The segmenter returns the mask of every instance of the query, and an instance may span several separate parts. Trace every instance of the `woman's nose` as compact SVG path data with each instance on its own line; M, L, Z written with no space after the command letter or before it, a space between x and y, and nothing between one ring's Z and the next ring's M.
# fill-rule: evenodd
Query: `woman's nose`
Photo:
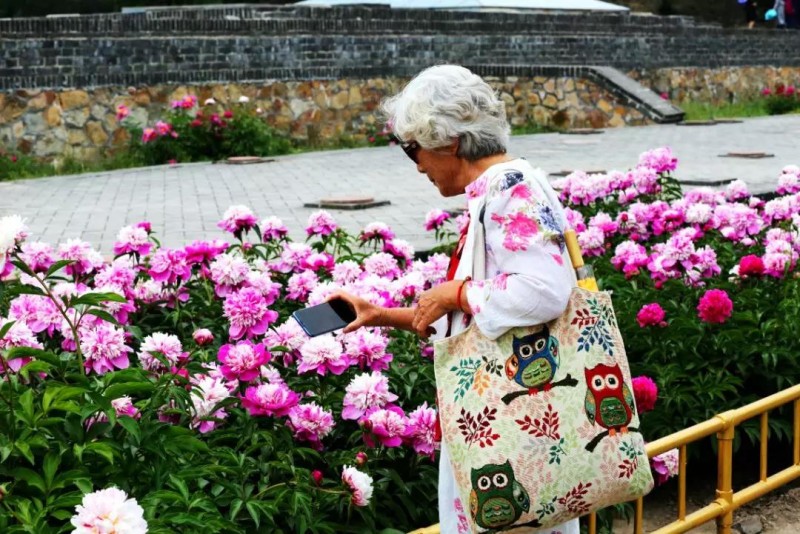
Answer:
M422 164L418 162L416 166L419 173L424 173L426 172Z

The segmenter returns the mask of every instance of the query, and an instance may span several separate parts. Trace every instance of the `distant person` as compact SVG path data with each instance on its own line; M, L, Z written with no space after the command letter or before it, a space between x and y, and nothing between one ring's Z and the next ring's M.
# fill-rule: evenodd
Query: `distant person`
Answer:
M800 9L800 0L784 0L785 2L784 8L785 16L785 22L787 27L797 29L800 24L798 24L798 9Z
M776 14L777 24L777 28L786 28L786 14L785 10L786 4L786 0L776 0L773 9ZM791 0L787 0L790 2L791 4Z
M746 0L744 3L745 15L748 29L754 29L757 18L757 0Z

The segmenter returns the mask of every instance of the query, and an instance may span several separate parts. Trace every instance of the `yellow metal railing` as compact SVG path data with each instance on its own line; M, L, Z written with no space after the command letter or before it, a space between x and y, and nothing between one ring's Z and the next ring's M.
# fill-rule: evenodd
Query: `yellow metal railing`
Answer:
M746 504L800 477L800 384L738 409L720 414L709 420L650 443L646 447L648 457L652 458L667 451L677 448L679 452L678 496L678 519L651 534L681 534L712 520L716 520L718 534L731 534L734 511ZM687 445L712 435L716 434L718 442L718 467L716 499L706 506L690 514L686 514L686 479ZM754 484L737 492L733 491L733 442L737 425L760 415L760 480ZM794 403L793 432L793 465L771 476L767 475L768 412L789 403ZM643 534L643 499L639 498L635 503L634 534ZM416 530L412 534L451 534L441 533L438 525ZM596 516L592 513L589 517L589 534L596 534Z

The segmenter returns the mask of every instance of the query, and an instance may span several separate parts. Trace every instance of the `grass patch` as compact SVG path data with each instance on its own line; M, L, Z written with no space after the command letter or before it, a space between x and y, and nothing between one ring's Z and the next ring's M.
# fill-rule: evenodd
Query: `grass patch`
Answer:
M765 104L765 99L761 99L716 105L708 103L698 102L686 102L678 105L686 113L685 120L706 120L726 118L758 117L769 115L768 110Z

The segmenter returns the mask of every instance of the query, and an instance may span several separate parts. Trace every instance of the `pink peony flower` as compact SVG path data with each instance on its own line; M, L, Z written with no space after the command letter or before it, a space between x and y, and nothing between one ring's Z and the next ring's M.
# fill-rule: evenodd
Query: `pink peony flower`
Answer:
M342 473L342 481L347 487L352 494L351 501L353 505L362 507L368 505L373 493L373 480L371 476L358 470L354 467L348 466L344 466Z
M299 374L315 371L319 374L323 376L329 372L335 375L341 375L351 364L351 360L345 353L340 342L334 339L332 335L328 334L309 339L300 349L300 358L297 370Z
M246 287L234 293L227 296L224 303L224 314L230 323L229 334L232 339L249 338L264 334L270 324L278 318L278 313L268 308L267 300L256 288Z
M145 370L159 372L163 372L188 360L189 356L187 352L183 352L182 344L178 337L174 335L156 332L144 338L138 355L141 366ZM168 365L165 366L156 356L157 354L167 361Z
M7 332L0 339L0 350L5 350L16 347L25 347L43 349L43 345L37 340L35 335L26 324L19 322L14 322ZM7 361L7 368L13 372L17 372L24 366L34 360L30 357L13 358ZM0 357L0 371L6 371L6 360ZM4 327L9 323L0 316L0 328Z
M263 241L280 240L288 234L288 229L278 217L271 216L262 220L260 227L262 234Z
M331 215L327 212L323 210L312 213L309 217L306 229L306 232L310 237L315 235L324 237L332 234L337 228L337 224Z
M214 335L210 330L202 328L204 329L197 329L193 334L193 339L198 346L202 346L210 344L214 341Z
M435 438L436 434L436 410L428 407L427 403L424 403L408 415L408 418L412 428L411 432L408 438L412 446L417 453L429 455L433 455L438 446Z
M283 363L287 366L292 364L295 359L299 357L299 350L305 342L310 339L295 320L291 318L273 330L269 331L265 334L264 342L267 347L281 346L290 350L283 354Z
M405 262L409 262L413 260L415 252L413 246L408 241L401 239L394 239L389 241L384 242L382 251L391 255L398 259L404 260Z
M243 381L252 381L260 375L260 367L268 363L271 358L271 354L266 350L262 344L254 344L250 341L242 341L234 345L227 344L220 347L218 354L218 359L222 364L220 368L222 374L226 379L231 380L237 379Z
M115 411L117 417L125 416L137 419L141 419L141 414L138 408L132 404L132 399L128 396L124 396L112 400L111 404ZM97 422L109 422L108 416L104 412L100 412L95 415L87 419L85 425L87 429Z
M380 222L372 222L365 226L359 237L363 241L367 241L373 239L384 241L392 240L395 236L395 234L387 224Z
M203 375L196 375L194 381L192 395L193 418L190 426L197 429L201 433L206 433L212 431L222 419L228 416L224 409L215 409L219 402L231 396L230 389L221 377L215 377Z
M426 231L430 231L437 230L442 227L445 222L450 218L450 214L440 209L433 209L426 214L425 222L424 227Z
M302 302L306 300L309 294L317 285L319 280L317 275L312 271L309 270L293 274L287 282L286 287L287 293L286 298L289 300L294 300Z
M247 261L242 257L227 253L221 254L214 259L209 268L211 280L216 284L215 289L215 293L221 297L225 297L237 289L245 282L250 271Z
M147 127L149 128L144 128L141 138L142 142L146 144L153 141L158 138L158 134L156 132L154 128Z
M241 238L242 233L250 230L256 226L258 222L257 218L249 208L243 205L235 205L228 208L223 216L223 219L216 224L221 229L231 233L238 239Z
M243 407L248 411L251 416L269 416L282 417L288 415L289 411L299 403L300 397L297 393L293 391L283 382L279 382L247 387L242 402Z
M309 442L314 449L321 450L322 446L321 440L330 433L335 425L332 413L325 410L317 404L313 403L298 405L292 408L289 413L289 419L286 423L293 433L296 440Z
M20 257L33 271L41 273L45 272L55 263L54 250L49 244L42 242L30 242L22 244Z
M76 506L76 514L69 520L74 528L73 534L95 534L99 533L110 534L147 534L148 526L143 517L144 511L135 499L131 498L123 491L115 487L112 487L84 495L81 504Z
M354 377L347 387L343 403L342 419L349 420L357 420L361 418L372 408L382 408L388 404L394 402L398 397L389 391L388 378L377 372L365 373Z
M633 392L636 406L640 414L653 410L657 401L658 393L658 389L657 385L650 377L644 376L640 376L632 379Z
M661 485L679 473L679 453L678 449L673 449L655 457L650 460L651 469L654 471L657 485Z
M130 115L130 111L128 107L124 105L119 105L116 110L116 119L121 122L122 121Z
M389 368L389 363L393 360L393 355L385 351L389 343L389 339L379 332L362 329L346 335L344 339L346 353L354 362L358 362L361 369L367 368L373 371L382 371Z
M399 447L403 442L411 433L413 429L401 408L395 406L391 406L387 408L375 410L368 414L364 423L364 427L370 433L364 435L365 442L370 446L374 446L374 438L383 445L389 447Z
M723 290L717 289L712 289L705 292L701 298L697 307L699 318L705 322L715 324L723 324L732 314L733 308L733 304L727 293Z
M101 375L116 369L126 369L129 365L128 352L134 352L131 348L125 345L125 331L115 328L108 323L101 323L95 327L82 330L79 335L80 347L85 359L84 364L87 372L91 370Z
M760 276L764 274L765 270L764 261L759 257L755 255L748 255L741 258L739 265L739 276Z
M677 160L669 147L662 147L642 153L639 158L639 165L651 168L659 173L671 172L677 168Z
M149 273L153 280L170 285L175 284L180 281L188 281L191 277L191 269L186 260L186 254L184 250L178 249L160 248L153 256L150 261L150 266Z
M364 271L369 274L374 274L383 278L395 278L401 274L401 270L396 259L391 255L383 252L379 252L371 255L364 259L363 263Z
M667 325L665 318L665 312L659 303L651 303L643 306L638 313L636 319L640 327L644 328L650 326L666 327Z
M78 239L70 239L58 246L58 257L62 260L71 260L74 262L65 267L65 272L71 276L78 276L90 273L100 268L104 262L101 254L92 248L90 243L82 241Z

